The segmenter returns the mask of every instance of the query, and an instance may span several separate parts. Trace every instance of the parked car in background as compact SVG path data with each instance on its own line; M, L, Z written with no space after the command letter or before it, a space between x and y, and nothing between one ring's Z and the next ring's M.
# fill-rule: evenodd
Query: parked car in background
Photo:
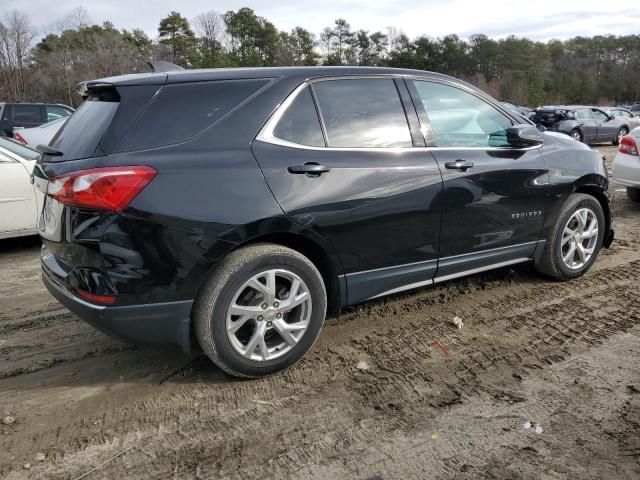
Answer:
M635 114L640 114L640 102L635 102L635 103L631 105L628 107L629 111L630 111Z
M19 127L29 128L38 126L63 117L68 117L74 112L73 108L60 104L32 103L6 103L0 103L0 136L12 136L14 128Z
M30 128L16 127L13 130L13 138L23 144L31 146L35 148L38 145L48 145L51 140L65 123L69 117L62 117L39 126Z
M629 126L630 130L640 126L640 110L637 114L633 114L629 109L621 107L608 107L603 109L605 112L617 118L624 120Z
M41 219L43 281L50 292L73 312L102 330L135 342L179 344L187 349L193 331L206 354L228 374L257 378L287 368L303 357L318 336L327 311L334 313L349 305L483 271L531 261L539 271L563 281L587 273L602 246L610 246L613 235L606 166L599 153L564 136L542 133L475 87L445 75L403 69L352 67L218 69L130 75L87 82L83 88L86 100L37 160L48 181L36 182L47 196Z
M634 201L640 201L640 153L639 149L640 143L640 127L634 129L626 136L621 139L619 146L618 152L614 158L612 175L615 182L620 185L626 187L628 197Z
M631 130L629 123L623 118L616 118L597 107L587 106L545 106L539 108L535 111L534 120L537 124L544 126L547 130L563 133L570 136L575 140L588 144L610 142L617 146L620 139Z
M44 194L31 183L31 176L40 153L29 147L25 146L10 138L0 137L0 238L5 238L37 234L36 223L43 204Z

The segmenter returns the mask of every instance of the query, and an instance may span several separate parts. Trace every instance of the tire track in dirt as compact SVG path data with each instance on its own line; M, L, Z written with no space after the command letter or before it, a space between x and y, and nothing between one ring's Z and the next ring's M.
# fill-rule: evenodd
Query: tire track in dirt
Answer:
M175 384L132 405L123 405L117 396L104 402L100 419L88 414L89 425L98 420L100 431L87 432L83 443L77 444L73 424L56 432L43 432L47 444L58 444L67 454L52 473L75 472L95 452L105 455L104 446L117 441L119 447L132 441L154 452L151 459L144 451L134 449L104 472L106 476L126 467L128 474L159 476L194 473L199 467L215 477L239 478L267 472L283 478L296 476L294 466L321 463L344 451L366 450L371 437L379 438L399 429L409 431L426 425L440 410L478 396L513 403L523 400L514 392L524 376L567 358L571 353L599 343L614 334L628 330L640 320L638 275L640 262L634 261L619 269L602 268L570 284L533 282L533 293L525 287L480 290L462 306L455 304L455 295L426 311L413 304L389 319L383 312L399 308L396 301L370 308L381 312L363 326L359 316L328 326L318 347L297 367L282 375L255 382L236 382L221 385ZM443 321L462 308L471 314L464 330L459 332ZM454 353L450 360L432 345L437 337ZM256 452L251 449L251 444L266 435L274 440ZM357 370L354 363L364 357L371 366L369 370ZM207 366L195 367L190 373L192 379L206 374ZM417 297L414 303L419 305L425 298Z

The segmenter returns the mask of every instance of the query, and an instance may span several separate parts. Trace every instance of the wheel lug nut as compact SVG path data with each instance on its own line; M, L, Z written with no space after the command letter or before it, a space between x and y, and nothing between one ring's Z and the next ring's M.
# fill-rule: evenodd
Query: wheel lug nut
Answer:
M258 321L262 321L263 319L263 317L262 316L258 316L257 319Z
M272 327L272 322L267 322L267 327Z
M277 301L273 303L273 307L276 308L279 306L279 301L278 303Z
M276 319L277 317L278 319L282 317L282 314L281 313L277 313L276 315Z
M261 306L262 309L267 309L268 305L265 303L264 302Z

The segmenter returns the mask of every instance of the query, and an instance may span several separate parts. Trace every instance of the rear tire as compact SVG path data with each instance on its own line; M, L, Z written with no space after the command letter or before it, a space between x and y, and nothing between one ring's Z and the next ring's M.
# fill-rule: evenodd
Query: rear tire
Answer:
M640 188L636 188L628 187L626 189L627 195L629 199L635 202L640 202Z
M571 131L570 136L575 140L579 142L583 142L583 138L582 134L579 129L575 129Z
M591 195L575 193L571 195L564 204L547 239L544 251L540 259L535 262L535 268L540 272L557 279L565 281L582 276L588 271L596 259L603 242L606 227L604 213L598 200ZM582 218L587 218L581 226Z
M613 141L612 144L614 145L618 145L622 137L628 134L629 133L627 128L623 127L618 131L618 133L616 137Z
M257 378L284 370L299 361L312 346L318 336L326 315L327 297L322 277L312 262L298 252L282 246L273 244L256 244L239 249L228 255L206 281L195 302L194 309L194 323L196 336L203 350L215 364L230 375L246 378Z

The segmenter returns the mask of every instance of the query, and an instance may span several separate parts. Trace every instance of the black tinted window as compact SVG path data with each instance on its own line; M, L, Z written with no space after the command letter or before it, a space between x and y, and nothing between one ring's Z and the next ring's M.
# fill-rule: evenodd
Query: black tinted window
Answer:
M262 78L253 80L240 80L218 81L164 85L151 104L127 133L119 150L123 151L149 148L177 143L198 135L219 120L270 81Z
M42 122L42 111L40 106L36 105L13 105L13 118L14 122L19 123L38 123Z
M353 79L322 81L313 84L326 130L328 147L412 147L412 141L405 114L394 82L390 79L375 79Z
M112 91L96 96L90 96L83 103L65 123L50 142L51 147L62 152L63 156L49 156L46 161L54 162L64 160L88 158L94 156L99 142L110 124L119 106L118 96Z
M321 147L325 146L320 123L314 103L309 88L305 88L302 92L300 92L281 118L274 130L274 136L280 139L303 145Z
M452 147L501 147L508 146L507 137L507 129L512 126L512 121L486 101L462 89L438 83L423 81L414 81L416 89L426 111L432 130L435 146Z

